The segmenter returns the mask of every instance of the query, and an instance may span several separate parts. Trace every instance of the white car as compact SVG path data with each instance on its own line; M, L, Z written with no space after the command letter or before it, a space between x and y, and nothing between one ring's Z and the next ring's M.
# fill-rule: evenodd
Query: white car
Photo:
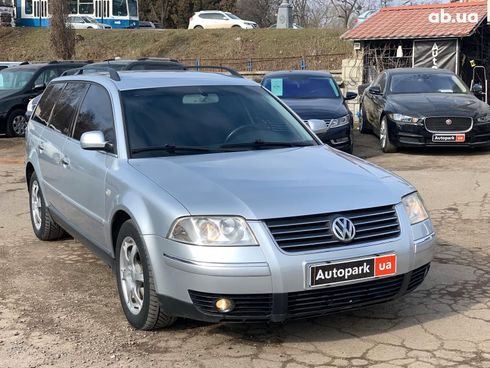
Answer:
M229 12L217 11L202 11L194 13L190 20L188 29L206 29L229 28L240 28L247 29L258 28L257 22L249 21L240 19L239 17Z
M69 16L68 18L68 22L67 22L70 27L74 29L110 29L113 28L109 25L104 24L97 22L97 21L94 17L88 16Z

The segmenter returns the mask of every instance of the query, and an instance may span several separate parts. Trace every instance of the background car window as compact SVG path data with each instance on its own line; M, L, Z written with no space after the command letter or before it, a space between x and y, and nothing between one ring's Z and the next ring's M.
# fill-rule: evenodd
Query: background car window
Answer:
M5 90L12 89L16 90L24 88L31 79L35 73L35 70L26 70L12 69L6 68L8 69L3 69L0 73L0 90Z
M50 69L43 71L36 79L33 86L45 84L46 85L53 79L59 76L60 74L58 70L54 69Z
M340 98L340 92L336 83L332 78L327 77L305 76L300 76L281 77L275 78L269 78L264 81L264 87L270 90L275 95L279 97L286 98Z
M65 135L70 135L71 127L79 105L88 87L88 83L79 83L73 82L71 83L67 83L54 107L51 115L49 121L51 127Z
M59 97L66 83L55 83L48 86L44 92L34 113L33 119L38 122L45 124L48 124L49 119L53 108Z
M203 19L213 19L213 18L212 14L207 13L205 14L200 14L199 17Z
M468 89L462 80L459 79L456 75L448 74L426 73L422 73L418 74L401 74L392 76L389 91L394 94L401 93L468 93Z
M111 99L107 91L101 86L94 84L90 86L80 107L73 134L73 138L79 140L83 133L91 131L102 131L107 141L115 145L115 136L113 122L113 116Z

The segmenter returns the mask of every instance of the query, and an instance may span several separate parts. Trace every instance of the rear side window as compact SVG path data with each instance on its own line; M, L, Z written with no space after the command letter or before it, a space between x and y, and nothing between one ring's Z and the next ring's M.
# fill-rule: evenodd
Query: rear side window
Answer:
M48 86L44 92L34 113L33 119L36 121L47 125L52 111L54 106L58 99L66 83L55 83Z
M53 109L49 122L51 127L65 135L69 135L74 118L75 118L78 107L88 87L88 83L68 82L62 92L62 98L60 98Z
M89 88L87 93L80 107L73 134L73 138L79 140L83 133L91 131L102 131L107 141L115 145L115 137L113 121L112 103L108 92L101 86L93 84Z

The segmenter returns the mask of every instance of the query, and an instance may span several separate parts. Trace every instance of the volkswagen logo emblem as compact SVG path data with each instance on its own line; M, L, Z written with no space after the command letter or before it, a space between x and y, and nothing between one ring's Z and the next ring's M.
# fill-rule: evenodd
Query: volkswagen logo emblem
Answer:
M448 125L452 125L452 123L453 123L451 119L448 119L445 121L446 125L450 126Z
M352 221L345 217L336 217L332 222L331 229L333 234L339 241L347 243L353 240L355 236L356 232L355 227Z

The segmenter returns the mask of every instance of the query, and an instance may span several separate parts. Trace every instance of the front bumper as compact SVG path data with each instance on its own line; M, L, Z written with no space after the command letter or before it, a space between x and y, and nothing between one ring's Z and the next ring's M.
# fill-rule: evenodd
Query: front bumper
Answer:
M343 151L351 151L353 146L352 129L351 125L347 124L336 128L329 128L325 133L321 133L317 134L318 138L324 143L328 144L330 146Z
M394 299L416 288L424 279L434 254L435 234L429 219L412 227L401 213L404 209L398 204L397 209L401 230L397 238L375 242L351 245L310 252L286 253L278 247L265 224L258 221L249 222L260 245L253 247L201 247L177 243L152 234L144 236L154 273L155 287L163 308L170 315L212 322L225 321L283 321L287 319L311 317L383 302ZM307 264L330 261L349 260L393 253L397 254L396 275L364 281L360 280L337 285L311 289L307 287ZM220 297L230 297L235 303L235 309L228 313L220 313L214 309L214 303Z
M388 120L388 129L390 140L395 146L400 147L426 146L445 147L469 147L490 146L490 124L474 124L471 130L465 133L465 142L433 142L432 137L434 133L428 131L423 124L411 124L397 123L389 119ZM457 131L452 134L459 134Z

